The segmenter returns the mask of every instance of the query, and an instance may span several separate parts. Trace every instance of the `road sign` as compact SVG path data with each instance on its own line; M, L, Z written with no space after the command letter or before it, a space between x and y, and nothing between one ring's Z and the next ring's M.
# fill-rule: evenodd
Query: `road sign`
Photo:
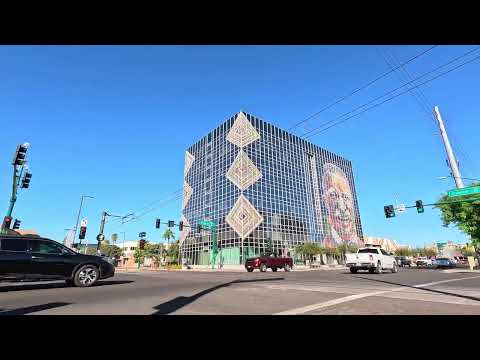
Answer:
M87 219L83 219L81 222L81 225L79 226L83 227L87 227L87 223L88 223Z
M400 212L404 212L406 209L406 208L405 204L400 204L398 207L398 211Z
M102 234L98 234L97 237L97 241L100 242L104 241L105 240L105 236Z
M207 229L213 229L211 228L215 227L215 223L211 221L206 220L202 220L198 222L200 223L199 224L206 228Z
M140 232L139 235L140 238L142 238L146 236L146 232Z
M474 194L480 194L480 186L471 186L469 187L461 188L459 189L455 189L448 191L447 195L450 197L462 196Z

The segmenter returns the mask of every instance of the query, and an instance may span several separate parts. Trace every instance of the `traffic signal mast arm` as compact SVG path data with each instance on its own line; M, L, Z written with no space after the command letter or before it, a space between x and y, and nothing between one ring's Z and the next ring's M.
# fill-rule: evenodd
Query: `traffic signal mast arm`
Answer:
M475 199L470 199L453 201L443 202L428 204L423 204L423 206L431 206L448 204L464 202L469 202L480 201L480 197ZM416 205L412 206L406 206L406 208L416 208Z

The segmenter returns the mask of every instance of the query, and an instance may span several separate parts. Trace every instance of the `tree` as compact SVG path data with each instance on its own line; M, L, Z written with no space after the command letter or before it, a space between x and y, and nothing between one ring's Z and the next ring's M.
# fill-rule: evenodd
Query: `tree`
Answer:
M171 229L169 228L167 228L162 236L162 238L168 242L171 240L175 238L175 237Z
M178 240L174 243L173 243L168 247L167 252L169 259L170 262L175 262L178 260L179 250L179 240Z
M411 256L413 255L413 251L411 249L407 248L397 248L394 253L395 253L396 256Z
M425 251L425 256L429 257L429 258L433 256L436 256L437 255L437 251L435 249L431 248L426 248Z
M138 264L138 268L144 262L145 256L145 250L142 250L138 248L137 247L134 253L135 264L136 263Z
M319 246L317 243L307 242L305 242L305 243L297 245L295 248L295 253L298 255L302 256L304 258L308 258L311 262L312 260L314 255L321 254L324 248Z
M122 256L123 252L121 248L115 245L113 245L103 244L102 246L101 244L100 251L103 255L104 254L109 257L120 258L118 257Z
M475 254L475 250L474 252L473 248L469 247L463 247L461 250L461 254L464 256L474 256Z
M477 250L480 248L480 196L477 194L460 197L463 200L473 200L478 199L478 201L462 202L453 202L452 198L446 196L442 196L435 207L441 210L441 219L443 223L443 226L447 227L451 225L454 225L464 233L470 236L473 244ZM479 186L480 182L472 185Z
M144 254L145 258L150 258L154 261L154 265L158 267L164 257L165 253L165 249L163 244L152 244L146 243L144 249Z
M346 253L356 253L358 249L358 247L355 243L349 242L345 243L342 243L336 247L337 251L337 252L339 255L343 255Z

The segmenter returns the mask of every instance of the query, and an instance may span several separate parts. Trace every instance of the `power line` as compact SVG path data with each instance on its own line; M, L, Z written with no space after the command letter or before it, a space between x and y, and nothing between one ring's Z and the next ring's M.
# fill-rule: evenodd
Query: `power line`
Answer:
M335 118L324 123L317 127L302 135L303 138L307 139L317 134L317 130L318 130L327 125L364 107L373 103L378 100L385 97L410 84L414 83L420 79L435 72L440 69L468 55L473 52L478 50L480 46L478 46L474 49L469 51L464 54L453 59L417 77L411 81L407 82L396 88L387 92L386 93L371 100ZM438 76L436 76L420 84L408 89L407 91L402 92L387 100L382 102L379 104L369 108L368 109L378 106L388 101L406 93L418 87L436 79L439 77L449 73L479 58L476 57L470 60L442 73ZM348 117L347 120L351 118L352 117ZM366 112L362 111L361 113Z
M154 201L145 206L142 207L137 210L132 212L133 216L133 218L126 221L125 222L123 218L117 218L112 221L118 221L116 222L126 223L131 221L137 217L135 214L143 211L147 209L151 209L151 210L148 211L150 212L156 209L154 207L152 210L152 206L157 203L165 201L167 201L170 197L175 196L183 196L183 188L181 188L177 190L160 199Z
M441 65L432 70L427 72L408 82L403 84L400 86L380 96L379 96L364 104L355 108L352 110L341 115L336 118L326 122L315 128L303 134L301 137L307 138L311 136L306 136L324 126L329 124L342 117L350 114L357 110L358 110L388 95L389 95L406 86L413 83L418 80L424 77L433 73L442 68L451 64L475 51L477 51L480 47L479 45L473 49L453 59L448 62Z
M390 74L397 69L402 67L424 55L439 45L434 45L411 58L405 62L390 70L386 72L381 75L349 93L349 94L337 100L326 106L317 112L311 115L305 119L296 124L287 130L290 131L311 119L315 117L321 113L329 109L335 105L343 101L371 85Z
M163 202L155 207L145 211L144 212L134 216L133 218L124 222L124 224L130 222L135 222L139 221L142 217L150 213L175 201L182 199L183 195L184 194L179 194Z
M432 112L433 106L429 105L429 101L428 101L420 88L413 90L411 94L412 96L428 118L435 122L437 122ZM389 52L387 48L383 49L380 49L380 51L384 50L381 55L388 66L392 67L398 63L398 58L396 58L393 52ZM405 82L411 81L413 78L406 68L402 68L397 72L400 83ZM390 61L386 58L390 57Z
M317 131L304 137L306 139L316 135L325 131L335 126L345 122L350 119L358 116L366 112L387 102L392 100L417 88L441 77L463 66L476 60L480 59L480 56L477 56L457 66L419 84L387 99L368 108L358 113L336 122L326 128L320 129L323 126L336 120L336 118L326 123L319 127ZM381 98L382 98L391 93L406 85L406 83L400 87L381 96L347 113L337 117L337 119L342 117L349 113L351 113ZM428 74L427 72L412 81L416 81L421 78ZM431 73L446 65L445 64L429 72Z

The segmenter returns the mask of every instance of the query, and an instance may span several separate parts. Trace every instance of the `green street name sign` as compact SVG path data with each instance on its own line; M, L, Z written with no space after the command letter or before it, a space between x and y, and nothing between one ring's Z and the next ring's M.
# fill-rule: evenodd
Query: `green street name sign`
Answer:
M448 191L447 195L450 197L462 196L474 194L480 194L480 186L471 186L473 187L468 187L459 189L455 189Z

